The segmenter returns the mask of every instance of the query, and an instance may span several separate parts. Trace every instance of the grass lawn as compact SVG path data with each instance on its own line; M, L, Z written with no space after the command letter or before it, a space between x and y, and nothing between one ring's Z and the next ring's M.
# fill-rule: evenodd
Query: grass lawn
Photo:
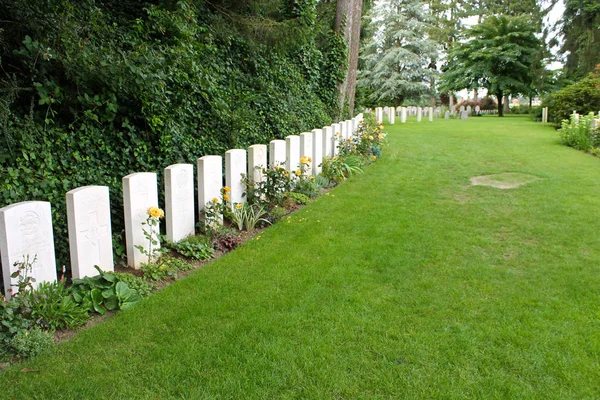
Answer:
M464 121L442 119L387 126L389 145L374 165L237 250L149 298L133 310L123 312L61 344L54 351L0 373L0 398L47 399L217 398L388 399L600 399L600 159L560 145L554 130L518 117L482 117ZM470 177L506 172L528 174L540 178L516 189L505 190L482 186L470 186ZM24 367L37 372L20 372Z

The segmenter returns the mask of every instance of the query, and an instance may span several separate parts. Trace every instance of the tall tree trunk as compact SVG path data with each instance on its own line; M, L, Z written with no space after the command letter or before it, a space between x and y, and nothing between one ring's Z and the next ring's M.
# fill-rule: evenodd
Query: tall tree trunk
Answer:
M510 112L509 101L509 96L507 95L505 95L503 101L504 113L508 114Z
M352 117L354 109L355 94L360 42L361 19L362 15L363 0L338 0L336 6L336 12L334 24L334 31L339 33L344 27L344 38L347 44L348 52L348 66L344 82L339 85L339 94L341 118L343 117L344 107L347 101L349 116Z
M499 90L496 93L498 101L498 115L499 117L503 117L503 91Z

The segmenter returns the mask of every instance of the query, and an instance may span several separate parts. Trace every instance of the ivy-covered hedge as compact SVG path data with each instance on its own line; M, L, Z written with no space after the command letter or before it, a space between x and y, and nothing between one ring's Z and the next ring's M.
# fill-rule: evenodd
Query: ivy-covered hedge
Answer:
M161 186L163 168L177 162L195 163L197 158L207 154L221 154L229 148L242 148L329 124L336 114L337 84L343 77L345 54L344 44L317 15L317 0L268 2L270 13L242 2L217 2L218 6L200 1L33 0L28 2L1 2L0 8L3 21L0 42L0 206L26 200L43 200L52 202L58 262L69 269L65 203L66 191L85 185L106 185L110 187L114 239L117 256L123 255L122 177L133 172L158 171Z

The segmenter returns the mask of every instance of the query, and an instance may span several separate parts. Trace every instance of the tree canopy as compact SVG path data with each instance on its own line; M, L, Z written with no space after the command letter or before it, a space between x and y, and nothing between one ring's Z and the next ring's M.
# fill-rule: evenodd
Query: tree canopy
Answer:
M448 62L442 77L441 88L448 90L454 90L484 88L498 97L498 114L502 117L502 97L507 94L529 94L533 80L533 71L541 67L541 61L538 56L543 43L536 35L536 27L528 16L510 16L503 15L488 17L482 22L467 31L467 41L457 44L451 48L448 54Z

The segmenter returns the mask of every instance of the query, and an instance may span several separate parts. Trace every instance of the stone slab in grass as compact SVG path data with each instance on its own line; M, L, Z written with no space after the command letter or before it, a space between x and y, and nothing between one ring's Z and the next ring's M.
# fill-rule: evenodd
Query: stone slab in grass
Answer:
M470 180L473 186L487 186L502 189L513 189L540 179L533 175L521 173L507 172L498 174L486 175L472 177Z

